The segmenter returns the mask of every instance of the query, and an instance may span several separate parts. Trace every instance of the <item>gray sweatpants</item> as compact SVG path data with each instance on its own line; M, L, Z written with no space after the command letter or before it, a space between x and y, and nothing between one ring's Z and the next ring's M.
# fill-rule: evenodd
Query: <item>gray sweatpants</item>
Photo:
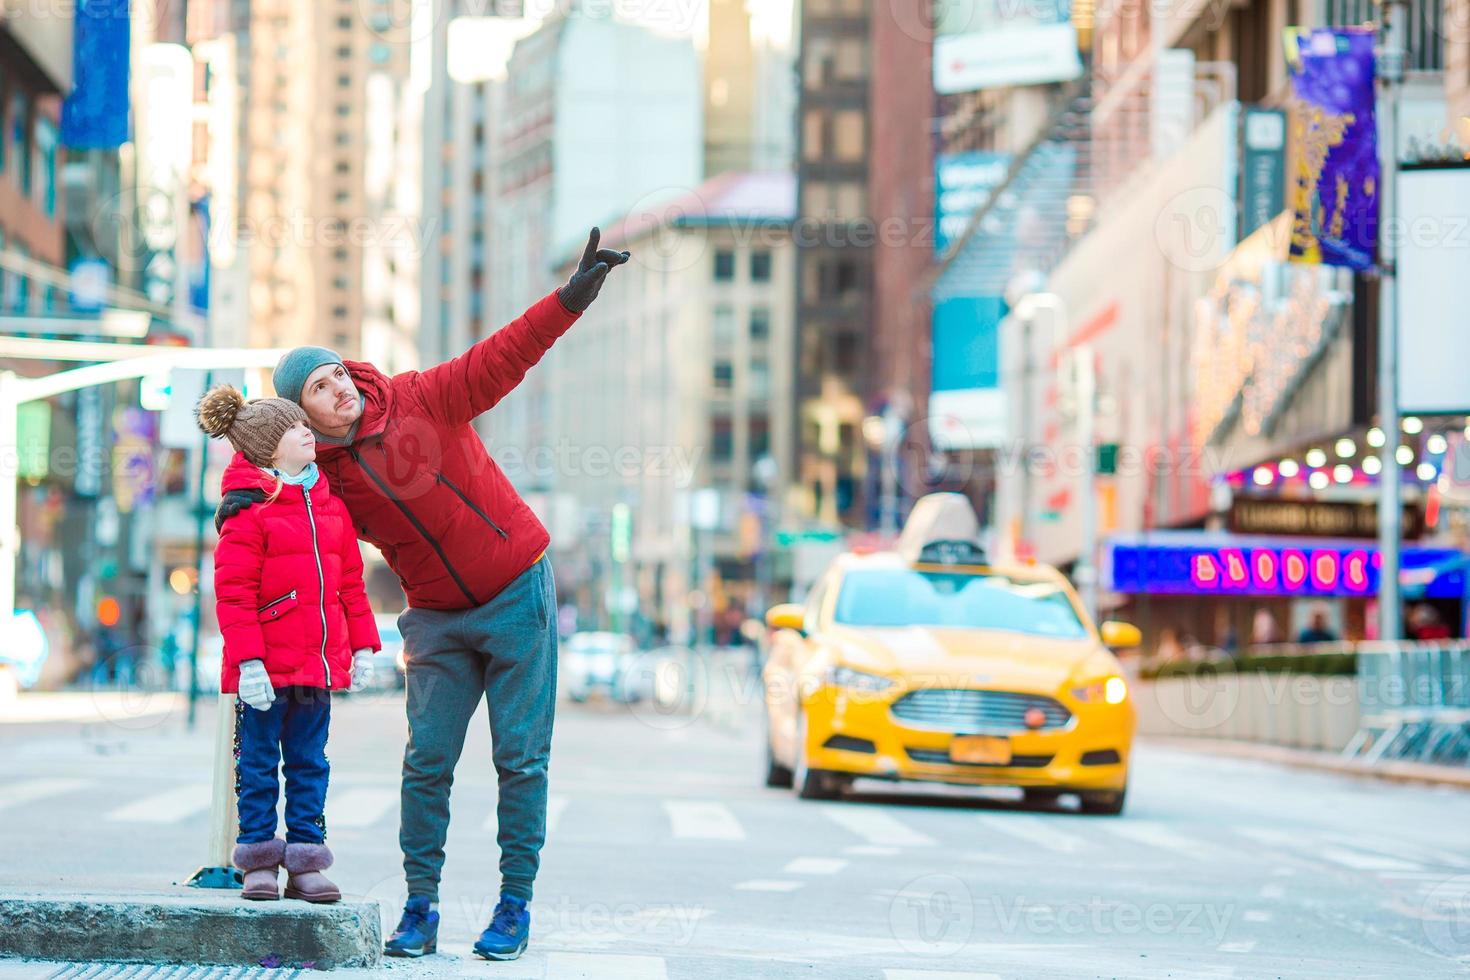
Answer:
M400 838L409 895L437 900L450 814L449 801L454 770L461 754L469 722L483 699L488 703L493 759L498 778L498 837L502 891L530 900L545 834L548 767L556 692L557 640L554 579L549 559L544 556L487 604L458 612L410 608L398 618L407 657L407 711L410 734L403 761Z

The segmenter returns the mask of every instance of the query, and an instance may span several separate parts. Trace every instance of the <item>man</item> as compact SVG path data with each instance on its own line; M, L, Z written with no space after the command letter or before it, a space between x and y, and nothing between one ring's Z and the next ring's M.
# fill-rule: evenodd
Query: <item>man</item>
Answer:
M387 955L415 957L434 952L437 942L439 885L449 818L449 789L470 720L482 699L487 700L499 790L500 900L474 951L487 959L515 959L525 950L529 934L529 902L545 833L548 761L554 712L557 632L555 587L546 551L550 536L487 452L470 422L509 393L596 297L610 268L627 262L630 253L598 248L600 232L593 228L576 274L514 321L445 364L389 378L369 364L345 360L323 347L299 347L284 356L272 377L278 394L302 405L318 437L318 464L349 509L357 535L377 546L403 585L410 606L398 620L407 651L409 740L403 762L400 838L409 897L399 926L385 945Z

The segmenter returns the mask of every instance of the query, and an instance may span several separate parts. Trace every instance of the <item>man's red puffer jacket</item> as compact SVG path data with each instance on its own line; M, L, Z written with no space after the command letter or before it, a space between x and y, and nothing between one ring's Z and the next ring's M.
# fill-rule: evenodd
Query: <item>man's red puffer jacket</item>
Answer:
M345 363L365 405L351 446L334 446L318 441L318 464L347 505L358 535L376 546L400 579L410 606L442 610L466 609L485 604L536 562L549 544L549 533L490 455L471 422L512 390L577 318L552 292L508 324L453 359L420 372L411 371L388 377L371 364L349 360Z
M250 506L224 521L215 553L216 612L225 646L220 690L225 693L237 693L241 662L262 659L274 687L305 686L338 690L349 686L353 650L382 647L364 587L362 558L344 504L332 495L327 477L320 473L308 496L303 486L285 484L275 499ZM277 479L236 453L222 478L222 491L257 489L271 495Z

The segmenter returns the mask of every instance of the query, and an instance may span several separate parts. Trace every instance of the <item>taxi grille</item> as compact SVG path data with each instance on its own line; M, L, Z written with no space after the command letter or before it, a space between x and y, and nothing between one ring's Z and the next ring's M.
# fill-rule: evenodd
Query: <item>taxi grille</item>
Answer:
M951 760L948 751L908 747L907 754L916 762L940 765L956 765L980 768L1043 768L1049 765L1055 756L1049 755L1014 755L1009 763L1002 765L991 763L957 763Z
M1010 732L1028 730L1024 720L1025 712L1034 707L1044 711L1046 720L1039 730L1052 730L1065 727L1072 717L1068 709L1058 701L1042 695L982 690L932 688L911 692L893 703L890 713L898 722L911 726L960 733Z

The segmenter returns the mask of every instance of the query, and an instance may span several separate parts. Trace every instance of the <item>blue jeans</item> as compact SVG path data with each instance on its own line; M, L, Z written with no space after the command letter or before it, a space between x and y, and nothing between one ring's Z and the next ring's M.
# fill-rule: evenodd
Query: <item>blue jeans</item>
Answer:
M308 687L285 687L276 691L276 701L264 712L236 701L236 783L239 817L239 843L260 843L276 837L279 785L277 766L281 761L286 787L285 819L288 843L323 843L325 839L324 809L330 768L325 753L330 717L330 692L324 689Z
M487 703L494 765L498 778L498 837L502 891L530 901L545 834L549 758L556 692L557 640L554 579L549 559L544 557L483 606L464 610L407 609L398 619L407 658L407 711L410 735L403 762L400 839L409 894L437 900L450 814L450 789L471 718L483 702Z

